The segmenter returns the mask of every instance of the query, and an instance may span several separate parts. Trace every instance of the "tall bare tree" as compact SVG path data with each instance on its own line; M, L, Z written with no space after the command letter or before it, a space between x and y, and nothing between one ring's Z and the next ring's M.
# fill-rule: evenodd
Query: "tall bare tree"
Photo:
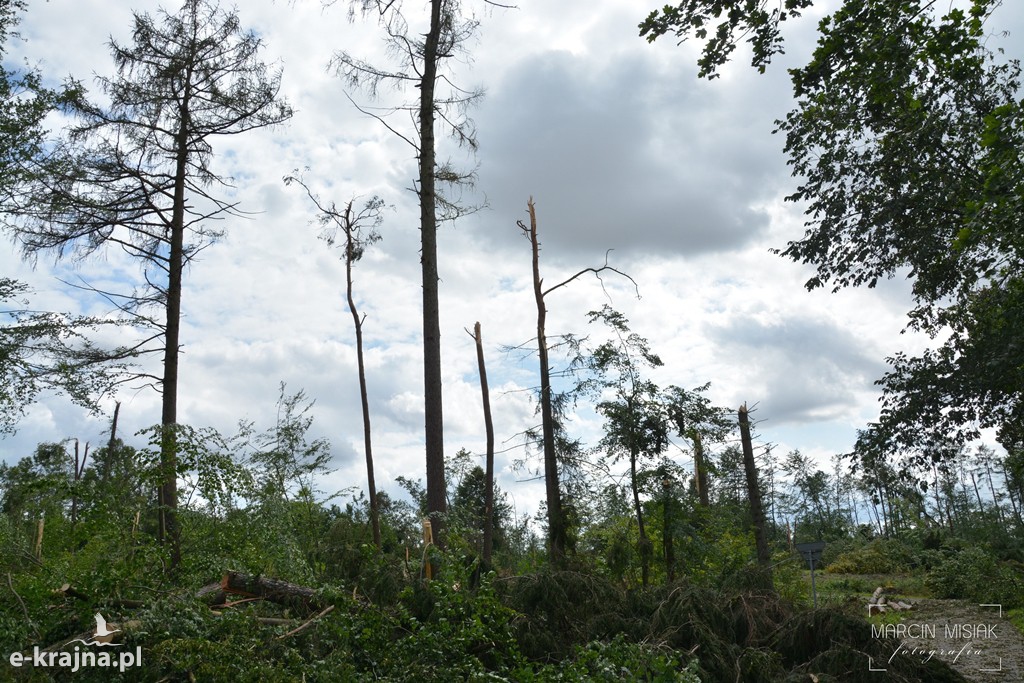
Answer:
M363 16L375 16L384 32L388 50L397 57L396 69L388 69L368 63L342 51L333 56L332 65L350 86L363 88L371 95L376 95L382 84L418 88L417 101L379 112L359 106L360 111L376 119L413 148L418 164L415 191L419 199L420 215L423 319L425 439L427 504L436 543L443 546L443 516L446 511L445 475L437 243L437 228L439 221L456 218L468 209L438 191L438 182L454 186L472 184L472 174L457 171L450 162L438 163L435 130L439 120L460 144L475 150L477 145L475 129L466 115L467 108L482 96L482 90L464 90L452 84L447 63L464 51L464 44L475 32L479 22L462 17L459 0L431 0L424 34L411 31L401 0L350 0L350 17L354 17L357 7ZM413 132L402 132L390 116L399 112L409 114L415 123Z
M72 106L77 119L51 160L49 177L39 182L30 219L20 226L18 237L29 256L45 250L82 257L114 247L142 262L144 285L128 294L102 293L151 332L136 349L162 354L162 375L149 377L162 390L161 442L160 537L170 545L172 569L180 562L180 539L177 518L177 454L175 441L183 277L186 265L222 234L205 226L208 221L238 214L237 205L216 196L211 187L228 185L229 179L212 171L213 138L283 123L293 112L279 96L280 71L272 71L258 58L263 45L257 34L242 29L236 11L224 11L206 0L186 0L176 15L160 10L159 21L148 14L135 13L132 45L110 44L118 75L98 81L110 104L104 107L80 99ZM146 312L155 308L163 319Z
M355 329L357 366L363 422L364 442L371 524L374 543L379 550L381 546L378 499L375 483L371 424L365 368L363 338L363 326L366 316L358 312L353 291L353 266L362 256L366 247L380 240L380 234L375 230L380 223L383 200L376 196L367 201L360 210L354 208L354 200L349 200L341 210L332 202L328 204L315 195L301 177L292 174L284 179L286 184L296 183L301 185L318 211L318 222L324 229L320 236L331 246L339 241L344 254L346 274L346 298ZM371 223L370 227L364 231L364 223Z

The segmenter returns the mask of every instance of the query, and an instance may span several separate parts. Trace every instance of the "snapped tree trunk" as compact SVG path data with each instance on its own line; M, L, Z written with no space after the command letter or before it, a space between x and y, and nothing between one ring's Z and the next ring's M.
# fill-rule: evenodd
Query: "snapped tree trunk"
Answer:
M228 571L223 574L220 587L225 593L261 598L278 604L307 610L322 609L324 605L316 589L295 584L281 580L255 575L232 571Z
M745 404L739 408L739 423L746 476L748 495L753 523L758 563L766 570L770 569L771 558L766 535L765 521L758 482L756 465L753 450L747 408Z
M540 376L540 396L542 423L542 441L544 456L545 483L548 524L549 559L554 566L564 565L567 531L561 503L558 461L555 446L554 424L548 351L546 339L546 307L544 299L543 282L539 269L539 244L535 208L532 197L527 201L530 220L528 232L532 250L533 281L537 311L537 336Z
M486 437L485 492L485 513L483 535L482 562L489 568L491 564L493 545L494 485L494 432L489 397L489 393L483 349L481 326L477 321L474 327L474 334L481 388Z

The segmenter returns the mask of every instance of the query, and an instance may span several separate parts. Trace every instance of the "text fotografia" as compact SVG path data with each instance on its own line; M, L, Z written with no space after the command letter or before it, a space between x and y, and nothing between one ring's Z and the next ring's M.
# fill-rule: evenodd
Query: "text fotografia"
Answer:
M943 659L950 659L954 663L959 661L962 656L979 656L984 653L975 647L970 643L965 644L959 649L926 648L916 647L908 647L901 642L888 660L891 663L899 654L921 657L925 663L937 656Z
M888 658L889 665L898 657L911 657L927 662L933 659L941 659L950 664L958 664L988 672L1002 671L1002 659L985 650L985 644L998 640L997 623L964 622L871 624L871 634L873 638L896 643L892 653ZM886 671L886 665L878 666L869 658L868 667L870 671Z
M12 653L8 659L12 667L19 667L26 665L37 667L47 667L67 669L71 672L75 672L82 668L116 668L122 673L128 668L141 665L142 657L141 646L136 647L136 651L98 652L82 650L79 646L75 646L73 651L45 651L36 646L31 655L19 652Z

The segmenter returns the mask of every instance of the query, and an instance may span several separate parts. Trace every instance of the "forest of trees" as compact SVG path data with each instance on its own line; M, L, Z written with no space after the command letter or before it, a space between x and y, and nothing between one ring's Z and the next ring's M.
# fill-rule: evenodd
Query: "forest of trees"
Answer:
M478 143L465 109L483 94L454 85L450 61L467 50L478 20L456 0L411 3L353 0L350 19L376 24L397 63L376 65L339 50L330 67L354 93L395 85L408 95L405 124L355 105L410 148L419 218L424 380L423 476L398 476L402 496L388 493L376 473L361 311L352 273L379 240L384 199L323 199L297 170L284 183L303 187L325 242L341 255L358 372L367 484L338 492L320 490L333 461L329 440L314 437L313 396L280 384L274 425L242 420L232 435L178 421L183 281L195 256L222 237L210 221L244 215L216 169L219 138L286 124L294 112L280 93L282 75L240 13L209 0L187 0L156 15L135 12L131 43L109 45L117 75L99 80L101 98L70 79L57 89L31 68L0 73L0 226L26 258L89 259L116 249L138 262L141 284L127 293L89 290L114 305L119 316L98 318L32 310L25 283L0 277L0 429L12 434L32 401L55 392L98 414L127 382L148 382L161 396L161 414L133 438L119 432L117 402L105 434L45 442L0 464L0 642L2 653L63 652L90 629L97 610L116 627L113 644L142 653L133 670L58 672L11 663L4 675L16 680L333 680L690 681L857 680L868 657L890 662L886 681L964 681L942 658L891 658L891 644L870 637L859 589L849 584L813 608L797 543L825 541L823 567L832 575L915 575L927 596L1024 607L1024 393L1022 201L1024 197L1024 110L1017 63L985 47L995 0L974 0L958 10L923 1L846 0L819 25L818 45L807 67L791 70L795 109L778 124L796 183L790 199L806 206L806 233L775 252L815 270L807 289L860 287L909 270L914 292L907 327L938 339L931 351L886 359L881 414L828 463L765 441L757 431L760 405L715 406L708 382L697 387L658 386L655 373L666 364L640 329L610 304L586 313L587 329L556 336L545 324L559 293L587 277L640 285L606 260L554 283L543 278L544 223L531 198L519 228L531 247L537 335L519 349L537 353L536 424L519 440L546 493L537 515L520 515L495 480L486 330L474 327L487 453L475 454L444 440L437 226L474 210L457 199L474 175L436 159L439 129L472 151ZM783 47L785 22L811 7L813 0L722 2L707 0L656 9L639 25L639 39L703 40L699 76L714 79L742 39L752 44L754 68L764 71ZM27 3L11 0L0 5L0 54L6 54ZM106 349L93 335L110 324L138 333L134 344ZM590 405L601 431L590 443L573 431L573 412ZM43 127L51 114L67 124L56 134ZM142 370L152 355L160 373Z

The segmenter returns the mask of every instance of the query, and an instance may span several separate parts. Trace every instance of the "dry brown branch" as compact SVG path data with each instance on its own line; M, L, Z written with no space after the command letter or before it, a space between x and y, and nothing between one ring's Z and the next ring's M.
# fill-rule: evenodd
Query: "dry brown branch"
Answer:
M279 640L287 638L298 634L309 628L312 624L326 615L335 609L335 605L330 605L305 622L301 625L289 632L278 637Z

